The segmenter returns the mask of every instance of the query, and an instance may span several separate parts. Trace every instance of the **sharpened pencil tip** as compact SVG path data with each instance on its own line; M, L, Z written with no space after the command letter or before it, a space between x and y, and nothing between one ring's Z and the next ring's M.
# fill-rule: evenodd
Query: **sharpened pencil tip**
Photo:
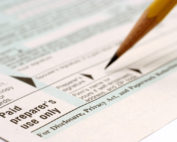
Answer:
M111 59L109 63L106 65L105 69L106 69L113 63L118 59L118 57L117 53L115 54L114 55Z

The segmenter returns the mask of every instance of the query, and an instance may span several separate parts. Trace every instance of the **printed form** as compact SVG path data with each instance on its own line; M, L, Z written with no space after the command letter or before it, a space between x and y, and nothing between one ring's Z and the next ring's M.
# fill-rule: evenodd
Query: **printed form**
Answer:
M115 51L132 27L140 15L150 2L143 0L104 0L15 0L3 0L0 5L0 69L0 142L56 142L60 141L65 142L115 142L119 141L124 142L138 142L177 118L177 91L176 87L177 77L177 32L176 28L177 20L177 10L175 10L151 33L117 62L106 70L104 68Z

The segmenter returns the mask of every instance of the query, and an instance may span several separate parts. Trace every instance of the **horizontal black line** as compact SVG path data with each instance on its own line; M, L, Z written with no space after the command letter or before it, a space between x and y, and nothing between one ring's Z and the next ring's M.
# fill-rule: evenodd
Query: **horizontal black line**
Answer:
M53 120L38 128L30 132L32 132L32 133L42 128L51 123L64 116L67 115L67 114L72 112L86 105L96 101L101 98L104 97L109 94L120 88L121 88L127 85L128 84L129 84L146 76L149 74L150 74L155 71L164 66L169 64L171 62L177 60L177 58L176 58L172 60L167 63L164 64L153 70L149 72L134 80L125 84L122 86L113 90L113 91L106 94L96 99L81 106L80 106L77 108L68 112L65 114Z
M109 59L107 59L105 60L93 65L83 69L69 75L64 77L64 78L58 80L54 82L43 87L39 89L29 93L11 102L5 105L0 107L1 108L2 108L17 101L26 97L33 94L34 93L35 93L44 89L51 86L52 85L67 78L82 71L90 68L98 65L102 63L103 63Z

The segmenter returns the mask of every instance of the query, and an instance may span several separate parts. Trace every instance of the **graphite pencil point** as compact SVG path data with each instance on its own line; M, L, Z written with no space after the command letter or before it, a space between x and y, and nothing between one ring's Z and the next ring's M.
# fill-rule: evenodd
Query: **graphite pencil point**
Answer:
M106 69L119 58L117 54L118 53L114 54L114 55L111 59L109 63L106 65L105 69Z

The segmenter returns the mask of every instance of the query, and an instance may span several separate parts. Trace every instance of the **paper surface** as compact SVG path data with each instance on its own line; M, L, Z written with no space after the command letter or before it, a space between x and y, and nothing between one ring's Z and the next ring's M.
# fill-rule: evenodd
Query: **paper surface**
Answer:
M129 0L96 0L67 0L52 0L18 0L14 1L6 0L0 4L1 18L0 24L1 28L0 43L0 124L0 142L21 142L25 140L27 142L57 142L58 140L66 142L87 142L106 141L115 142L119 141L126 142L135 142L140 141L145 137L158 130L171 121L177 118L176 104L177 100L176 92L177 70L177 54L176 9L171 13L165 21L161 24L151 33L117 62L107 70L103 70L109 60L134 23L148 4L146 1L138 0L134 3Z

